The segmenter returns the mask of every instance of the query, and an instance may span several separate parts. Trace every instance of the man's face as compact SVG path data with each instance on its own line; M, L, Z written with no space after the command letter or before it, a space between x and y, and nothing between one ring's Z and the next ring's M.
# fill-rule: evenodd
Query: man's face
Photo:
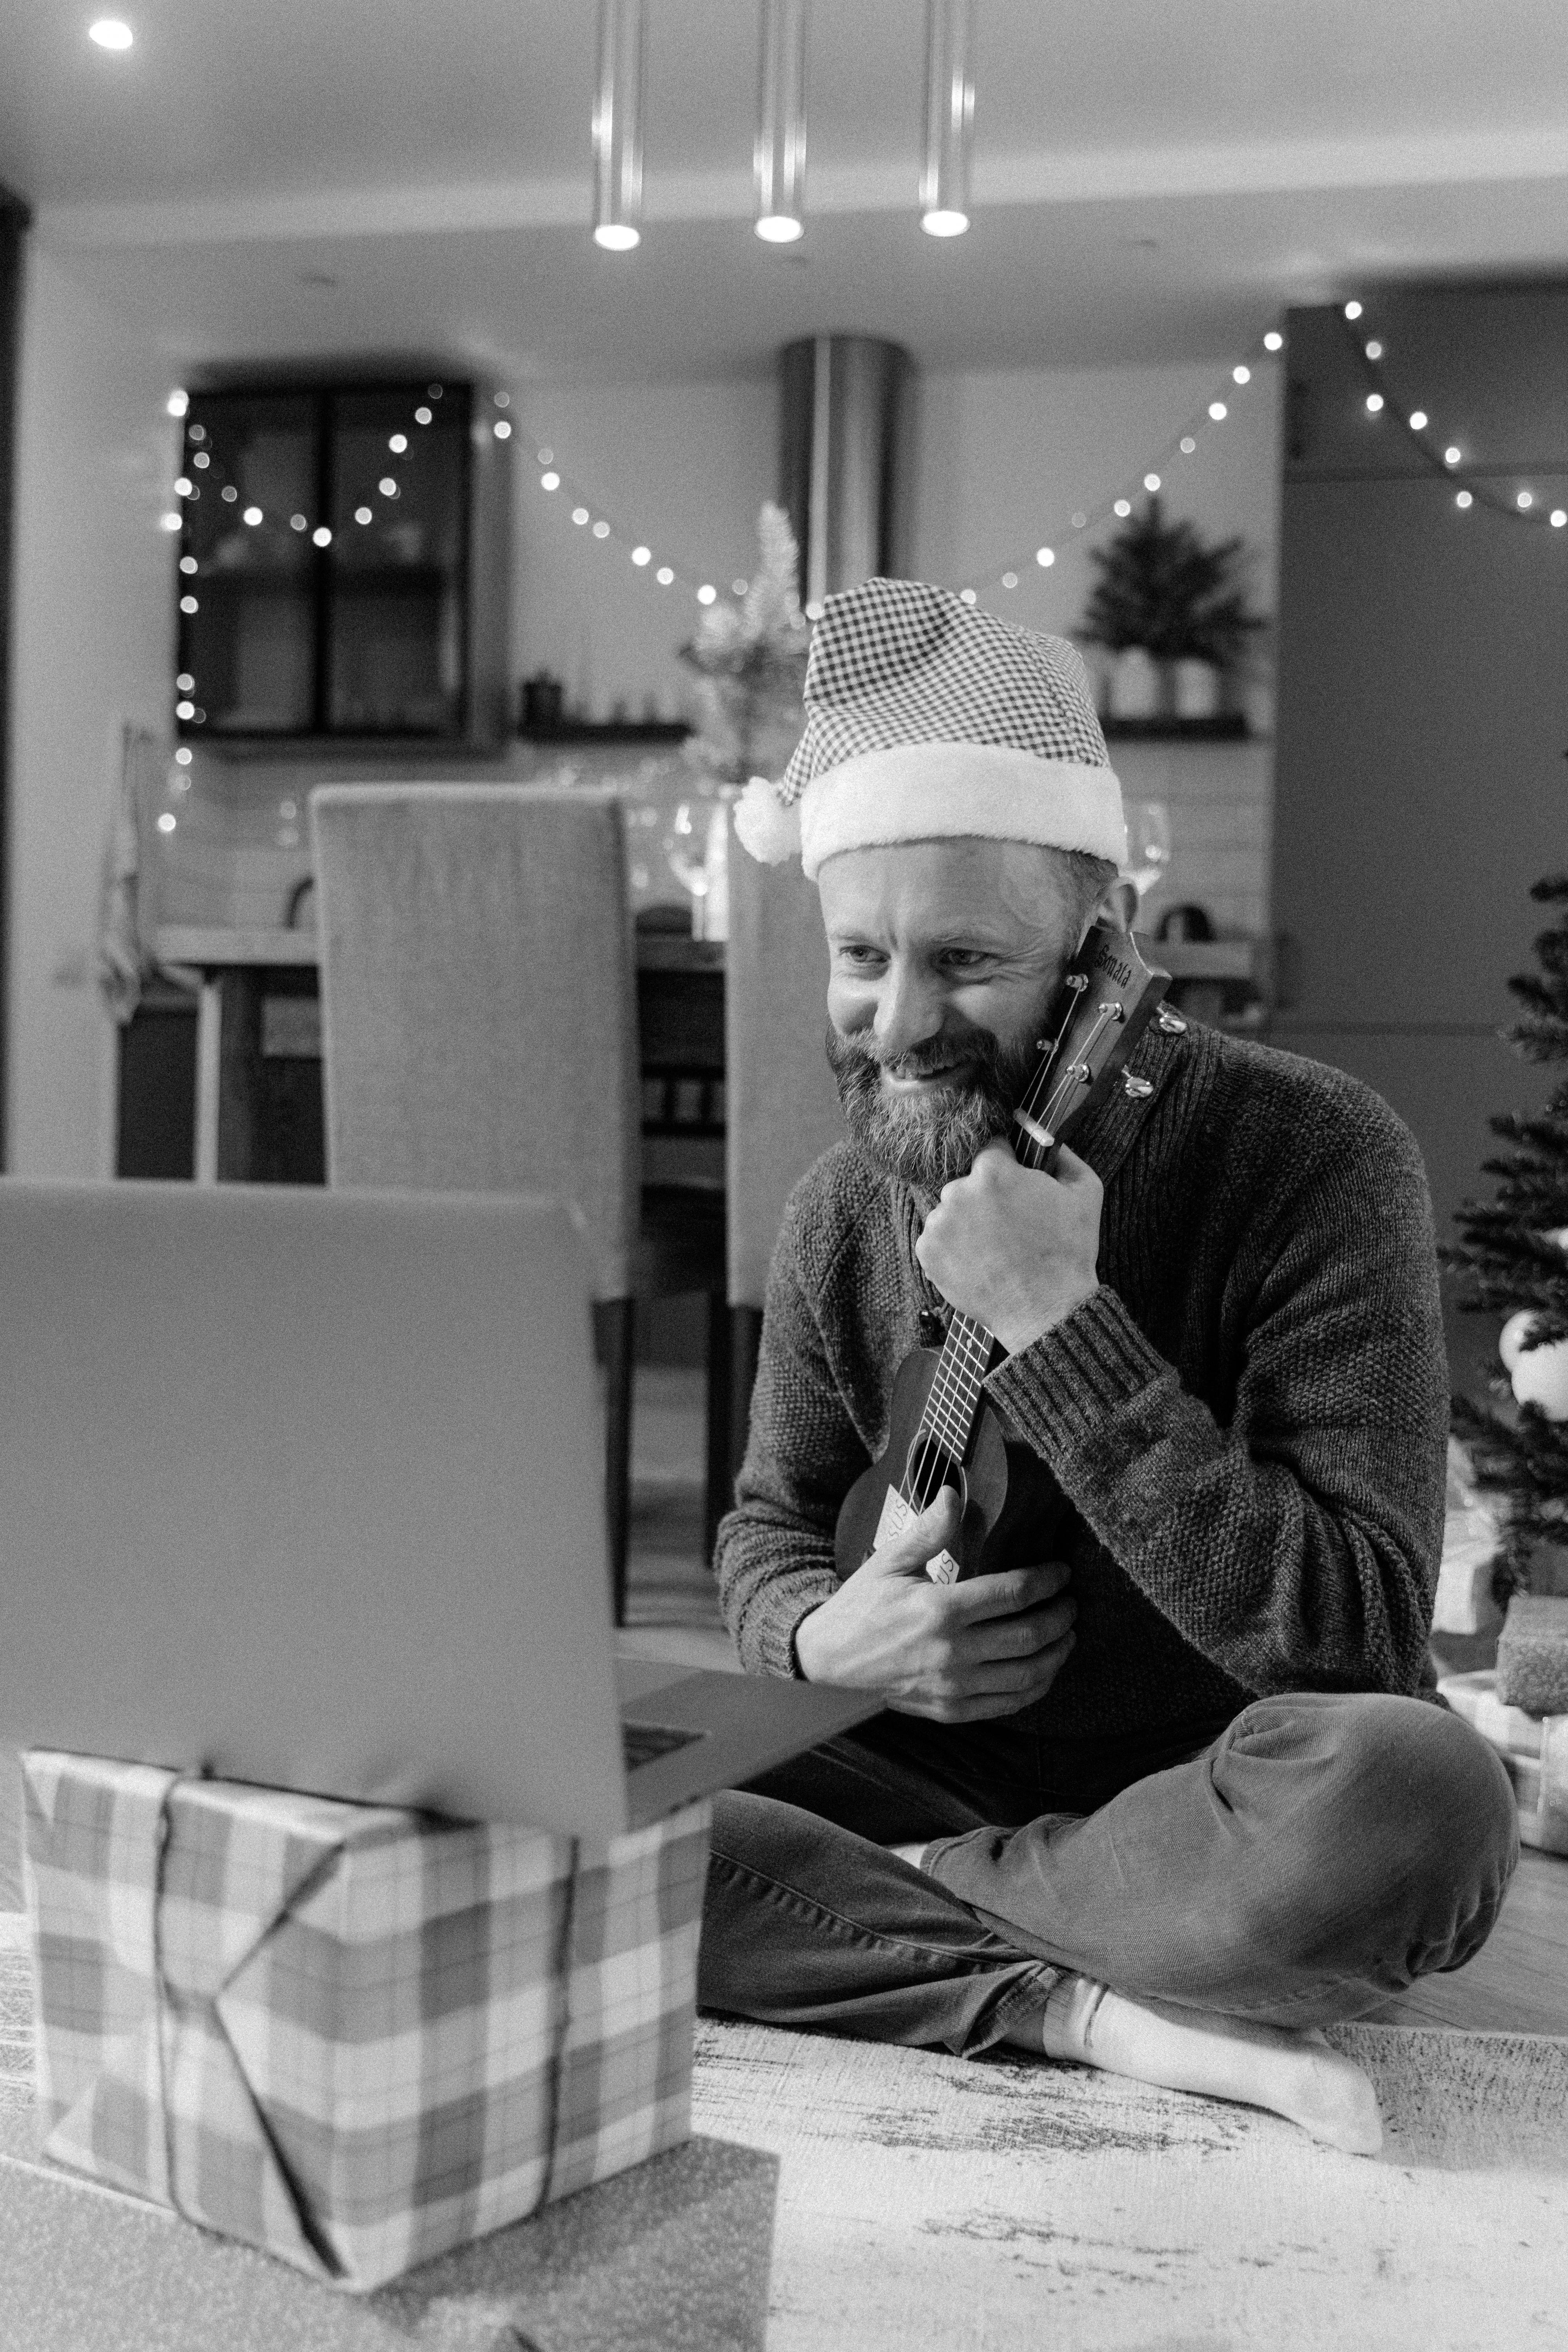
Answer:
M820 869L818 887L830 951L828 1054L854 1138L875 1165L929 1194L966 1171L985 1141L1007 1130L1009 1116L1038 1063L1042 1024L1080 936L1057 861L1049 852L1016 844L963 837L858 850L834 856Z

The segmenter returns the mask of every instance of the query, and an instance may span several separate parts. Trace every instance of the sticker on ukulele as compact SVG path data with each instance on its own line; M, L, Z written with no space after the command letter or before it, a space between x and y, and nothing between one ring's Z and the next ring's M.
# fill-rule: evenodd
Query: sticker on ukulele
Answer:
M912 1504L897 1489L889 1485L884 1495L874 1539L873 1549L900 1535L917 1515ZM926 1574L931 1580L942 1584L949 1584L959 1580L962 1573L960 1563L944 1549L926 1563Z

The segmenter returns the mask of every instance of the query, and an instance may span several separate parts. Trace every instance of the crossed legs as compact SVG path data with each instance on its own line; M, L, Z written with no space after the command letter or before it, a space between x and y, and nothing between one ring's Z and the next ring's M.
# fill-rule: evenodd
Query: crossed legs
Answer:
M1467 1725L1430 1703L1383 1696L1301 1694L1257 1701L1198 1754L1134 1780L1089 1811L1033 1811L1023 1790L963 1779L949 1740L939 1772L921 1770L920 1736L889 1718L717 1803L700 1966L702 2005L755 2018L973 2053L1004 2041L1242 2098L1271 2051L1292 2058L1291 2098L1262 2097L1291 2113L1324 2095L1323 2057L1304 2060L1303 2032L1362 2012L1424 1973L1462 1966L1490 1933L1518 1853L1512 1801L1500 1764ZM1216 2033L1227 2052L1194 2054L1194 2034ZM919 1868L886 1849L895 1841L921 1848Z

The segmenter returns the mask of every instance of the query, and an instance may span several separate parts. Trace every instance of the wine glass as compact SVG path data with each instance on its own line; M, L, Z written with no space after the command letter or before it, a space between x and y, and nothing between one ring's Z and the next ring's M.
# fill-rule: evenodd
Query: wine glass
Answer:
M1125 804L1128 842L1127 859L1119 877L1134 882L1142 901L1159 885L1169 865L1172 852L1171 828L1168 807L1160 801L1131 801Z
M679 805L664 849L668 867L693 899L693 937L704 937L704 901L709 888L710 876L706 856L707 841L707 813L702 804L683 801Z

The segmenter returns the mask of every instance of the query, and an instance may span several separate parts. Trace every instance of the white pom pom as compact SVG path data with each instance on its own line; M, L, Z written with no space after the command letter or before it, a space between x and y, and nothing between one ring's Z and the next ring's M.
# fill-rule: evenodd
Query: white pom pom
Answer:
M734 806L734 829L737 839L755 860L773 866L801 853L799 803L782 804L774 785L764 777L751 778Z

